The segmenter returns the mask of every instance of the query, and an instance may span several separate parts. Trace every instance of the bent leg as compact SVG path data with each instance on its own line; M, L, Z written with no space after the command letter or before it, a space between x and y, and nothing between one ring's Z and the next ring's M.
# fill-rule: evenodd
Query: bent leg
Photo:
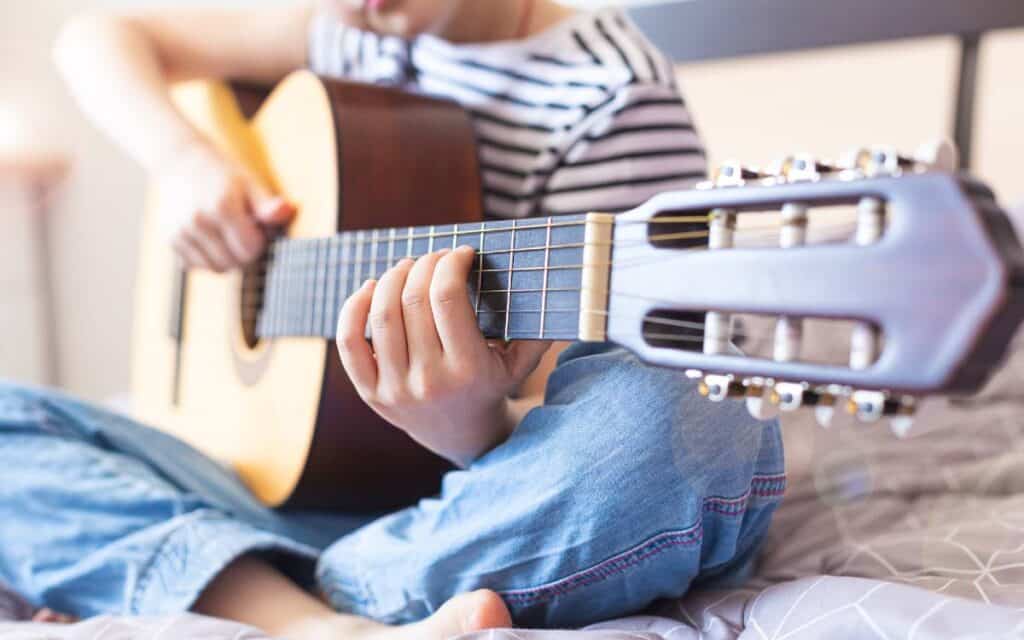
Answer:
M207 584L233 560L251 553L274 553L286 570L310 571L319 546L329 541L322 533L348 533L364 520L338 518L317 530L263 508L231 473L177 440L123 418L53 393L0 385L0 578L35 603L84 617L102 614L155 615L188 611Z
M693 583L741 579L749 568L785 484L779 424L755 422L740 403L710 404L698 396L694 383L680 373L648 367L619 349L578 345L568 350L549 382L546 404L530 413L509 440L465 470L448 474L440 496L378 521L335 543L319 560L319 582L336 608L394 623L426 617L454 594L482 587L501 593L519 625L572 627L636 612L658 599L683 595Z

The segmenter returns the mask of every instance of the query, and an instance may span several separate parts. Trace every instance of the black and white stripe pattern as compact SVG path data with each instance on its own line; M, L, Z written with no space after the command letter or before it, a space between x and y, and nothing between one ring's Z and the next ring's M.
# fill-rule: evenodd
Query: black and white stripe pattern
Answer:
M474 118L484 176L486 210L490 217L511 218L599 211L625 211L666 190L690 188L706 174L703 147L678 90L671 62L649 43L621 10L610 9L581 14L541 34L521 42L478 45L455 45L427 35L411 43L347 28L326 14L316 19L311 30L310 67L319 74L373 82L415 82L424 91L460 102Z

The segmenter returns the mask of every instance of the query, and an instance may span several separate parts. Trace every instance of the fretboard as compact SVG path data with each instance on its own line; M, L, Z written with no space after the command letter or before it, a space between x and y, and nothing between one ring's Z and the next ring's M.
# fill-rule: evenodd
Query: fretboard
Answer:
M477 260L468 280L469 298L485 336L494 339L574 340L578 335L586 216L566 216L562 217L346 232L329 238L277 240L272 246L257 333L262 337L334 337L339 312L343 302L367 280L377 278L404 258L417 258L442 249L470 245L477 250Z

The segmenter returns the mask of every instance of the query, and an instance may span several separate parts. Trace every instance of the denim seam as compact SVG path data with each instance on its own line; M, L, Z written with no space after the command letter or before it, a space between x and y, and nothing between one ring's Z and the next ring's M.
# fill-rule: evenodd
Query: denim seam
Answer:
M249 531L254 537L240 542L231 542L225 545L217 544L214 552L204 549L199 550L199 556L210 561L204 565L211 569L210 576L193 581L198 585L193 595L196 599L215 577L232 562L248 553L260 551L279 550L301 555L308 555L310 550L305 549L303 545L293 543L274 534L254 528L214 512L205 510L189 514L187 519L210 524L221 523L237 529L241 532ZM170 531L140 573L140 577L130 599L129 610L130 615L144 615L151 612L142 611L142 602L146 597L158 567L171 555L171 546L177 539L187 521ZM167 612L159 610L158 614Z
M751 497L781 497L785 490L786 480L785 474L776 474L768 476L754 476L748 490L740 496L734 498L714 497L705 498L702 505L702 513L696 523L685 529L661 533L633 548L605 560L594 566L547 585L533 588L511 590L499 592L502 598L519 606L547 602L583 587L602 582L631 568L669 549L696 544L703 539L703 512L708 511L729 516L740 516L748 510Z

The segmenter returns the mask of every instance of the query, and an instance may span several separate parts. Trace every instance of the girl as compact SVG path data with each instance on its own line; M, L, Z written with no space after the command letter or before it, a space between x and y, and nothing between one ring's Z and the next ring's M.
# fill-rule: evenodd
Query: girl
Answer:
M754 422L740 405L706 406L684 375L646 367L615 347L572 346L555 365L538 346L490 347L478 332L464 286L474 253L464 248L402 263L352 296L342 309L338 341L347 372L366 401L387 420L462 468L446 477L441 496L375 520L342 514L275 513L260 507L232 475L176 440L58 395L0 386L0 577L38 604L84 617L100 613L157 614L191 610L253 624L276 636L439 639L512 623L570 627L641 610L659 598L680 596L695 582L740 580L752 562L784 483L778 425ZM274 81L296 68L373 82L405 83L459 101L473 117L479 140L488 215L509 218L634 207L659 191L687 188L705 174L702 150L676 86L671 65L617 9L579 14L551 0L334 0L310 5L244 11L174 10L80 18L66 28L57 46L57 60L85 111L179 199L169 214L174 248L190 266L223 271L252 261L265 248L264 225L286 224L294 212L221 157L175 110L167 95L168 83L198 76ZM369 321L373 346L362 337Z

